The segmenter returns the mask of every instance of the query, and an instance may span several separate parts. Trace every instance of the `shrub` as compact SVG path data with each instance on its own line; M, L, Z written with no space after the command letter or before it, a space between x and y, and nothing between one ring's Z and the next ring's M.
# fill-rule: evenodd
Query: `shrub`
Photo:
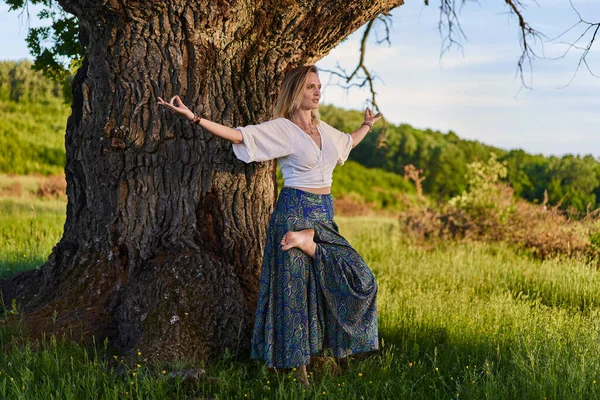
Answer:
M545 258L560 254L573 255L578 254L599 255L600 233L593 233L600 230L600 221L596 218L574 219L568 212L559 209L559 205L549 208L545 202L541 205L529 203L521 199L515 199L513 189L501 180L506 176L506 167L493 156L485 163L476 162L468 165L468 188L460 195L453 198L437 210L431 208L413 209L401 216L401 222L408 233L418 240L445 239L489 241L504 241L530 250L536 257Z
M62 197L66 196L66 181L64 175L55 175L44 178L40 183L36 195L42 198L55 198Z
M17 182L14 182L7 186L5 186L0 188L0 196L13 196L17 197L21 196L23 189L21 183Z

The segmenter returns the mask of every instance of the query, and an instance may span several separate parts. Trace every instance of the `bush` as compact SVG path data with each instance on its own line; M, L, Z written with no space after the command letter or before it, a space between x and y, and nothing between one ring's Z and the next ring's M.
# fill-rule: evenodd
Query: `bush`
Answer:
M539 205L515 198L513 189L501 180L506 174L506 166L498 162L494 155L485 163L476 162L468 165L468 188L459 196L453 198L438 210L430 208L411 211L402 215L401 220L407 232L413 237L421 240L444 239L490 241L504 241L528 249L537 257L544 258L560 254L571 255L581 254L588 255L597 255L600 241L600 229L600 221L596 218L575 219L558 206L548 207L546 203Z
M40 183L36 195L42 198L57 198L66 196L66 181L64 175L56 175L44 178Z

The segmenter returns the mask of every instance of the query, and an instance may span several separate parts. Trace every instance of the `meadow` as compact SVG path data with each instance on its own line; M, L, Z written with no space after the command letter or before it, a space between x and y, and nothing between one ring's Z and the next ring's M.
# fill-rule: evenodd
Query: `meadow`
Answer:
M433 246L418 245L405 236L396 217L337 217L341 231L364 257L377 276L379 287L378 303L381 350L376 354L350 360L339 375L325 368L314 369L310 387L305 389L296 382L293 370L278 374L268 371L258 362L227 354L209 365L191 365L184 360L168 365L154 365L142 354L126 359L112 353L109 346L99 338L95 349L57 338L48 337L38 344L23 338L21 326L0 325L0 399L106 399L141 398L290 399L313 398L376 399L587 399L600 398L600 308L600 276L595 266L585 259L559 257L542 260L531 258L530 254L501 243L439 242ZM39 199L24 190L20 195L4 196L0 201L0 276L5 277L41 265L61 235L65 206L65 199ZM199 370L201 376L196 380L183 379L184 371ZM16 312L3 307L0 313Z
M586 210L600 179L597 159L566 156L561 159L505 151L458 138L454 133L423 131L404 125L388 127L387 147L376 149L376 135L370 135L344 167L335 169L333 188L340 229L371 266L379 283L378 307L381 348L378 353L349 360L339 373L324 367L313 368L309 389L296 383L294 371L274 373L242 355L226 354L208 365L193 365L183 359L168 365L153 364L142 352L125 359L113 351L100 337L95 347L86 347L61 338L48 337L37 343L25 338L23 326L4 323L9 313L19 321L19 304L0 304L0 399L303 399L600 399L600 317L600 280L597 260L585 258L600 254L600 218L591 212L586 220L571 220L550 206L566 198L564 205L579 205L579 211ZM59 86L32 72L28 63L0 62L0 221L0 278L41 266L62 234L65 212L63 168L65 163L64 134L69 107L60 96ZM500 175L493 162L479 168L481 185L471 184L467 192L469 161L491 159L491 151L507 161L504 176L513 188L488 187ZM323 106L323 118L345 132L361 122L361 113ZM399 175L409 163L424 171L420 178L429 177L419 189ZM516 202L518 196L543 202L541 206ZM456 196L453 205L438 205L436 199Z

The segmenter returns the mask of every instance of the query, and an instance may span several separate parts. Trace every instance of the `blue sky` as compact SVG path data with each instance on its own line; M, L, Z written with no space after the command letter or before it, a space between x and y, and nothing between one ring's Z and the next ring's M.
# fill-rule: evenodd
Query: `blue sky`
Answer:
M569 83L576 69L580 54L576 52L561 60L535 62L530 76L533 90L521 90L521 80L515 73L520 51L516 20L508 15L503 1L485 1L484 5L468 4L461 11L461 23L468 40L463 42L463 50L453 50L440 58L441 40L437 27L439 13L434 0L426 7L421 0L408 0L406 4L392 11L393 27L390 46L370 46L367 51L367 64L384 82L377 85L378 103L387 118L393 123L407 123L419 128L428 128L444 131L452 130L464 138L474 139L506 149L522 148L529 152L548 155L591 154L600 159L600 81L582 68L567 88L559 89ZM557 36L579 20L567 0L543 0L540 7L531 7L526 11L532 25L550 37ZM333 69L337 63L350 67L356 63L359 46L360 31L341 44L317 65L322 68ZM346 108L356 109L364 107L369 94L354 90L346 93L338 87L328 86L324 93L324 101ZM600 22L600 0L573 1L584 18ZM600 77L600 39L587 59ZM550 58L564 53L566 45L555 43L544 43L545 54ZM564 39L569 40L582 31L580 27ZM326 83L327 75L321 78Z
M473 139L505 149L521 148L529 152L548 155L591 154L600 159L600 79L592 76L582 67L571 83L566 87L575 72L580 53L575 51L563 59L551 61L541 60L534 63L532 73L527 75L533 90L522 89L520 78L515 73L520 50L516 20L508 15L504 1L499 0L465 4L460 14L463 30L467 36L462 51L456 49L440 57L442 40L438 31L438 0L431 0L428 8L422 0L406 0L406 4L392 11L391 46L372 44L367 50L367 64L384 82L377 82L378 102L387 119L393 123L407 123L419 128L429 128L445 132L451 130L463 138ZM543 0L538 7L533 4L525 11L530 24L551 38L558 36L579 19L566 0ZM18 13L9 13L3 3L0 7L0 59L17 59L28 57L25 41L26 20L19 21ZM343 42L316 65L332 70L338 62L349 70L357 61L361 30ZM328 85L323 92L323 101L348 109L363 109L369 96L366 92L356 89L347 92L334 85ZM582 17L593 22L600 21L600 0L572 0ZM559 41L543 43L546 56L555 57L565 52L567 46ZM600 76L600 39L588 57L589 66ZM583 26L574 30L561 40L570 41L582 32ZM321 74L322 83L328 82L327 74Z

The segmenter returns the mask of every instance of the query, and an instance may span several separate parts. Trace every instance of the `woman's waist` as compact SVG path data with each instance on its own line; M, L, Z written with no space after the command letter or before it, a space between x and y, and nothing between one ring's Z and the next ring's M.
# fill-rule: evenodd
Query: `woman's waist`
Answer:
M302 191L312 193L310 194L324 195L331 194L331 186L319 187L311 187L289 186L284 186L284 188L294 189Z

